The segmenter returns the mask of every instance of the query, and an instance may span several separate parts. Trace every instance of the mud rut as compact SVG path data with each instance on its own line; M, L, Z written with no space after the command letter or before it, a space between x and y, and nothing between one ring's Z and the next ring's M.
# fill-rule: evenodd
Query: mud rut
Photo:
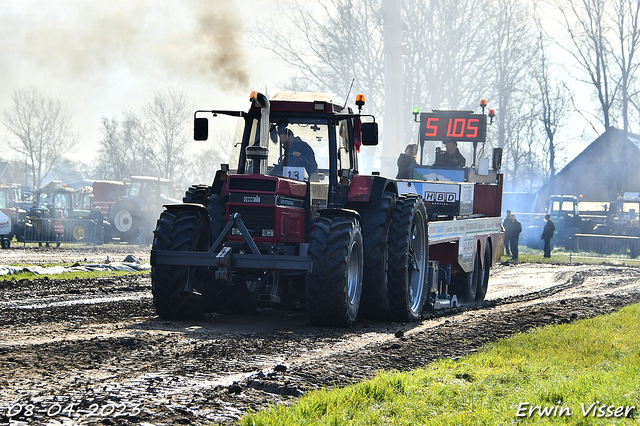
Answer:
M346 385L366 379L382 369L411 370L443 357L456 357L475 351L481 345L538 326L568 322L614 311L625 305L640 301L640 268L600 265L537 265L504 263L493 269L485 303L431 315L416 323L382 323L359 320L351 329L327 329L310 326L305 312L260 311L251 316L211 316L192 322L173 322L157 319L151 301L149 276L130 276L114 279L52 281L41 279L0 283L0 424L86 424L127 425L144 423L161 424L233 424L247 409L259 410L271 404L288 403L311 389ZM22 407L21 414L8 418Z

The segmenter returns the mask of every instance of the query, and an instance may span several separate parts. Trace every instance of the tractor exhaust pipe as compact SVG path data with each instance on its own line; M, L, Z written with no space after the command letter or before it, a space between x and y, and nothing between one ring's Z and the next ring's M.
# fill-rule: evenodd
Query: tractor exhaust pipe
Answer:
M256 106L261 108L260 135L258 143L251 146L247 146L246 151L246 156L248 163L247 172L254 174L266 174L267 170L268 149L269 129L270 103L266 96L258 92L254 91L251 95L251 101Z

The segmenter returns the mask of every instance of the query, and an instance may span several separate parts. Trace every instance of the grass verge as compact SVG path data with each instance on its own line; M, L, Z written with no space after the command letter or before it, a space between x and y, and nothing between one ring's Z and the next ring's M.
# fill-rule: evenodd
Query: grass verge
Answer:
M277 425L476 425L553 424L589 425L596 424L638 424L640 398L640 303L608 315L557 326L550 326L487 345L475 354L454 360L446 359L435 362L425 368L406 373L392 372L380 373L372 380L342 389L314 391L302 397L291 407L278 406L262 412L246 414L238 424L244 426Z
M633 259L627 256L617 255L607 255L588 252L570 252L560 248L555 248L551 253L551 258L543 258L543 250L541 250L520 246L519 247L518 261L526 263L569 264L570 263L593 264L621 264L633 266L640 266L640 258ZM504 255L499 259L506 262L512 258L508 255Z
M56 274L42 274L38 275L28 272L21 272L16 274L6 275L0 275L0 282L5 281L30 280L46 278L50 280L82 279L93 279L103 277L147 274L148 275L150 271L73 271L68 272L64 272ZM63 265L57 264L51 266L65 266Z

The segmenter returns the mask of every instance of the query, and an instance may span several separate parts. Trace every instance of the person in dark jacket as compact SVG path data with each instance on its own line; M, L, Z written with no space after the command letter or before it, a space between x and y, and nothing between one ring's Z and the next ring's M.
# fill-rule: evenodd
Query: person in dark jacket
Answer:
M518 248L519 236L522 231L522 227L520 222L516 218L515 214L511 214L511 222L508 228L507 238L511 249L512 255L512 260L518 260Z
M103 244L103 238L102 234L103 226L104 216L99 207L95 204L93 204L92 209L88 218L93 221L93 232L94 242L97 244Z
M445 143L445 151L437 155L436 162L439 163L443 163L450 167L454 167L463 168L466 163L465 157L461 154L457 146L457 141L453 140L446 140Z
M406 145L404 153L401 153L397 161L398 171L396 178L399 179L411 179L413 176L413 167L417 165L416 158L418 151L418 145L414 143L409 143L411 144Z
M511 221L511 211L507 209L505 219L503 222L503 227L505 231L505 238L507 234L508 236L508 226L510 225ZM509 240L507 239L506 238L505 245L505 251L506 255L511 255L510 248Z
M544 258L550 258L551 246L550 241L553 236L555 230L555 226L553 222L550 218L550 215L546 214L544 218L546 222L543 231L541 238L544 242Z
M291 130L285 127L281 127L278 131L279 138L283 148L283 156L271 172L271 175L282 175L283 167L304 167L309 178L315 180L318 174L318 167L314 152L310 145L299 137L294 134ZM286 176L293 177L299 180L304 180L299 176Z

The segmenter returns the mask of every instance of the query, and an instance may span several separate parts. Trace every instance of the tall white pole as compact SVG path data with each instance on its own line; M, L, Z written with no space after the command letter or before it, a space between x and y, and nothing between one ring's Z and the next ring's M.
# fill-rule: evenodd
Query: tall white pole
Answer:
M398 156L403 150L406 143L404 117L410 117L410 113L405 111L402 54L402 37L401 0L382 0L384 53L385 67L385 94L384 111L383 132L381 136L382 156L382 165L381 170L384 175L395 177L397 170L396 161Z

